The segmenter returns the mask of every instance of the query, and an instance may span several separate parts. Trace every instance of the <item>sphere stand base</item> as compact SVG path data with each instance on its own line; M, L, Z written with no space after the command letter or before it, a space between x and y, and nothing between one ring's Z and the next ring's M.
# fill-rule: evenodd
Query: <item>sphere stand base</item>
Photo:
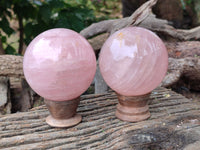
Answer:
M50 114L46 119L47 124L48 124L53 127L70 127L76 125L81 122L82 118L81 115L77 114L76 115L68 119L56 119L51 116Z
M147 95L137 96L124 96L117 93L119 104L118 102L117 108L115 113L116 117L120 119L121 120L129 122L137 122L148 119L150 116L150 114L148 104L149 99L150 95L150 93L146 94Z
M70 127L75 125L81 122L82 118L81 115L77 114L76 115L76 111L80 101L80 97L77 98L72 100L64 101L57 101L45 100L45 103L50 113L50 114L46 119L47 124L48 124L53 127Z

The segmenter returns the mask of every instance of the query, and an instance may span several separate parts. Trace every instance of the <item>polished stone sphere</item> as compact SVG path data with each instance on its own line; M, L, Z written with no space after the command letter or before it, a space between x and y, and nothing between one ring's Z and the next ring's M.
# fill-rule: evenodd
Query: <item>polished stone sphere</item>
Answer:
M105 81L113 90L122 95L129 96L136 96L146 94L150 92L158 86L164 78L167 71L168 65L168 54L165 46L161 39L157 35L150 31L146 29L139 27L127 27L120 30L111 35L104 44L101 50L100 55L99 62L100 70Z
M96 69L96 60L94 52L91 46L84 37L74 31L68 29L58 28L54 29L48 30L38 35L28 46L25 53L23 63L23 68L25 77L27 81L33 90L41 96L48 100L58 101L62 101L71 100L80 96L90 85L94 77Z

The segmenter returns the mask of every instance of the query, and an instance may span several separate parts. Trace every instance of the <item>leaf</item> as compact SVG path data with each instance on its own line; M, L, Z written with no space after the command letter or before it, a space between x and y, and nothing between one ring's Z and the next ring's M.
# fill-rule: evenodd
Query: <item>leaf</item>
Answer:
M1 39L2 43L6 43L7 41L7 40L6 36L2 36Z
M5 50L6 54L16 54L16 51L12 46L8 45Z
M78 32L87 26L94 22L95 18L93 10L91 10L92 6L88 6L88 0L78 0L74 1L66 0L11 0L13 1L7 0L0 0L0 28L9 36L15 32L10 26L9 22L14 15L23 20L24 30L24 40L25 44L29 44L33 38L42 32L49 29L59 27L72 29ZM6 48L8 54L16 54L15 49L9 44ZM7 38L0 36L1 40L5 43L7 42Z
M11 28L10 27L9 23L6 17L4 16L0 22L0 28L9 36L15 31Z
M51 7L53 9L57 9L57 8L61 9L66 7L65 3L66 4L63 0L50 0L49 3L49 7Z
M84 22L79 19L75 16L71 16L69 17L72 28L74 30L78 32L80 32L84 27Z
M68 19L65 17L59 19L58 20L55 26L57 28L66 28L71 29L71 26Z
M45 6L40 7L39 14L41 18L45 23L49 23L49 22L51 18L51 11L50 6L49 8L46 4Z
M30 22L28 23L24 26L24 33L26 37L31 37L33 30L33 24Z

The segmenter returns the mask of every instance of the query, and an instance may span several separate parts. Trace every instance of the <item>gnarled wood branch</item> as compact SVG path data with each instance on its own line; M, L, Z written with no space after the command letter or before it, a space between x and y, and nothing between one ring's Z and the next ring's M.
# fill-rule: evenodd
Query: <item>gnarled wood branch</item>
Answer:
M151 14L138 25L138 26L143 27L156 32L163 33L166 35L168 35L176 39L183 40L199 40L200 38L200 26L198 27L193 28L189 30L177 29L169 25L168 21L161 19L155 18L157 17L153 14Z
M177 29L171 26L167 20L160 19L155 16L152 12L152 7L156 4L157 0L151 0L145 3L133 13L130 17L119 19L102 21L98 23L95 23L86 28L80 32L80 34L87 38L89 38L99 34L107 32L108 33L112 33L122 28L129 26L138 26L143 27L156 32L162 33L166 35L170 36L176 39L183 40L199 40L200 38L200 27L196 27L189 30Z
M127 26L134 25L138 25L151 14L151 8L156 4L157 0L149 0L149 1L145 3L138 9L129 17L120 19L108 20L103 21L96 23L95 23L84 29L79 33L86 38L88 38L92 37L101 33L112 33L118 30Z
M200 90L200 59L198 58L186 57L188 58L179 59L169 58L169 62L168 73L165 77L162 83L162 86L167 87L171 86L177 82L182 77L183 77L187 78L190 89L196 90Z

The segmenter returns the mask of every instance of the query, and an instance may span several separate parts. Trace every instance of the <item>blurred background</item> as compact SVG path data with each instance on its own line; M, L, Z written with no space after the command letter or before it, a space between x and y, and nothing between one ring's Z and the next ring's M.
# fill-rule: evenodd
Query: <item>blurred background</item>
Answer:
M79 0L13 0L1 0L0 3L0 54L6 54L23 55L26 47L33 38L40 33L48 29L55 28L67 28L72 29L79 32L86 27L95 22L103 20L126 17L131 15L140 5L148 0ZM174 27L187 29L196 26L200 24L200 0L158 0L158 2L152 11L157 15L158 18L168 19Z

